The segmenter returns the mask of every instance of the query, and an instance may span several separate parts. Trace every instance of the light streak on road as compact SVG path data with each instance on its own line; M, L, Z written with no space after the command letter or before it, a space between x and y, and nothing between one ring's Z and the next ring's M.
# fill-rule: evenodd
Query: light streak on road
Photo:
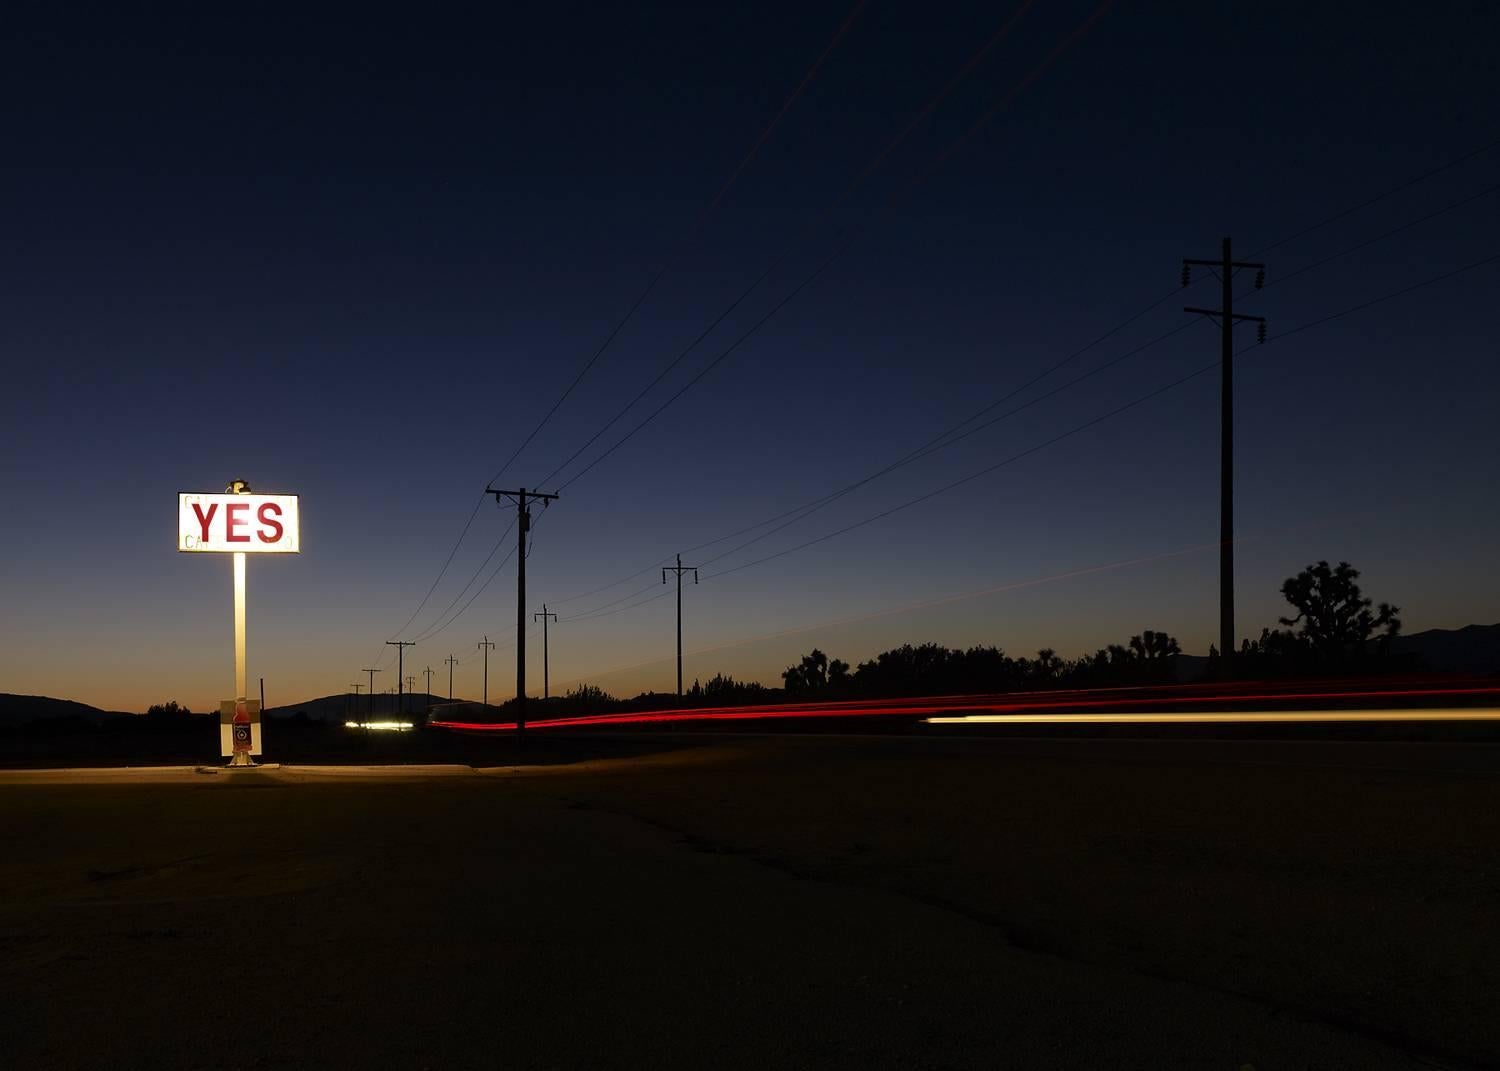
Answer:
M987 714L961 716L937 716L924 719L929 724L1087 724L1260 723L1500 721L1500 708L1445 708L1436 709L1192 711L1154 712L1062 713L1053 714L1035 713Z
M414 725L410 722L394 721L375 721L367 722L345 721L345 728L359 729L373 731L405 731L413 729Z
M1245 685L1245 691L1226 690L1223 685L1193 685L1162 689L1136 688L903 698L874 701L809 702L592 714L529 721L536 730L692 723L903 717L936 725L1108 723L1235 722L1483 721L1498 720L1493 708L1459 707L1395 709L1392 700L1416 703L1500 695L1500 688L1492 684L1435 687L1419 682L1399 682L1406 686L1350 690L1345 682L1325 681L1322 691L1309 682L1286 686L1284 692L1262 683ZM514 722L496 723L433 719L432 727L475 733L513 732ZM1228 710L1201 709L1215 705L1305 704L1310 701L1344 704L1346 709ZM1377 709L1347 709L1350 702L1371 702L1384 701Z

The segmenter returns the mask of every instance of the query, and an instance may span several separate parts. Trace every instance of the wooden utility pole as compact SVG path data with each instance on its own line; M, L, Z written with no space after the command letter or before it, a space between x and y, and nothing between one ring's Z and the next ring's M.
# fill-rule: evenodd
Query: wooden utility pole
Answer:
M516 722L518 736L524 735L526 706L525 672L526 666L525 643L525 613L526 597L525 590L526 560L529 553L527 535L531 528L530 502L541 501L544 508L559 496L554 493L529 492L523 487L513 491L495 489L487 486L486 493L493 494L498 506L503 496L515 503L518 511L517 588L517 627Z
M1233 308L1233 278L1235 270L1254 268L1257 272L1254 287L1261 288L1264 282L1264 263L1233 261L1229 236L1222 239L1221 257L1217 260L1183 259L1182 283L1185 288L1191 281L1191 266L1206 266L1216 270L1222 285L1222 307L1217 310L1185 306L1185 311L1218 319L1221 330L1221 486L1220 519L1220 654L1226 661L1234 655L1233 469L1233 329L1236 322L1246 320L1259 323L1258 339L1263 342L1265 338L1265 321L1263 317L1234 313Z
M487 634L482 641L477 644L477 648L482 650L484 666L483 675L483 683L482 702L486 709L488 705L487 694L487 661L489 650L494 648L495 644L491 641L488 641ZM451 668L450 670L450 691L451 689Z
M398 672L396 694L396 711L399 715L402 711L402 694L401 690L402 682L404 647L415 645L415 641L386 641L386 645L393 645L398 647Z
M368 697L369 701L367 713L367 720L372 720L374 711L374 698L375 690L373 684L373 680L374 674L382 671L380 669L368 668L361 671L368 673L369 675Z
M677 694L680 698L683 693L682 652L682 574L690 570L694 575L694 584L698 583L698 567L682 566L680 554L677 554L675 566L662 568L662 583L666 584L666 573L671 572L676 573L676 594L677 616L676 644Z
M445 660L449 666L449 700L452 701L453 697L453 667L459 662L452 654Z
M557 619L557 614L547 612L546 604L543 604L543 611L539 614L533 613L533 621L540 617L544 627L544 698L550 698L550 680L548 626L549 619Z
M431 677L434 672L429 665L423 672L426 678L426 697L424 713L430 714L431 700Z

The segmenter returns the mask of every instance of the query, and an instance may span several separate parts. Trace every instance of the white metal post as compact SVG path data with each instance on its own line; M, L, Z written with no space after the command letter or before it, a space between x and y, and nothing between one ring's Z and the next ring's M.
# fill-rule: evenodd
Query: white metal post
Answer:
M236 551L233 556L235 656L235 694L237 701L247 699L246 616L246 553Z

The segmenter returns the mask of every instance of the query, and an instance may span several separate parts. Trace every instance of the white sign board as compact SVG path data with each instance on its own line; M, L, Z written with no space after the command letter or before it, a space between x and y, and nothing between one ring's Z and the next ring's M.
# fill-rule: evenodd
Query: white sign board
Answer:
M300 549L298 497L293 495L204 493L180 493L179 498L179 551L198 552L297 553Z

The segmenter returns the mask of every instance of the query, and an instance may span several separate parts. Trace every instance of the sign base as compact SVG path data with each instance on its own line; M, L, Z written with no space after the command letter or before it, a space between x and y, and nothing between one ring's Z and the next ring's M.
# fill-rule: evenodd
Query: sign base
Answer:
M234 765L253 765L249 756L263 754L260 704L258 700L240 698L236 700L223 700L220 705L220 726L221 756L235 759Z

